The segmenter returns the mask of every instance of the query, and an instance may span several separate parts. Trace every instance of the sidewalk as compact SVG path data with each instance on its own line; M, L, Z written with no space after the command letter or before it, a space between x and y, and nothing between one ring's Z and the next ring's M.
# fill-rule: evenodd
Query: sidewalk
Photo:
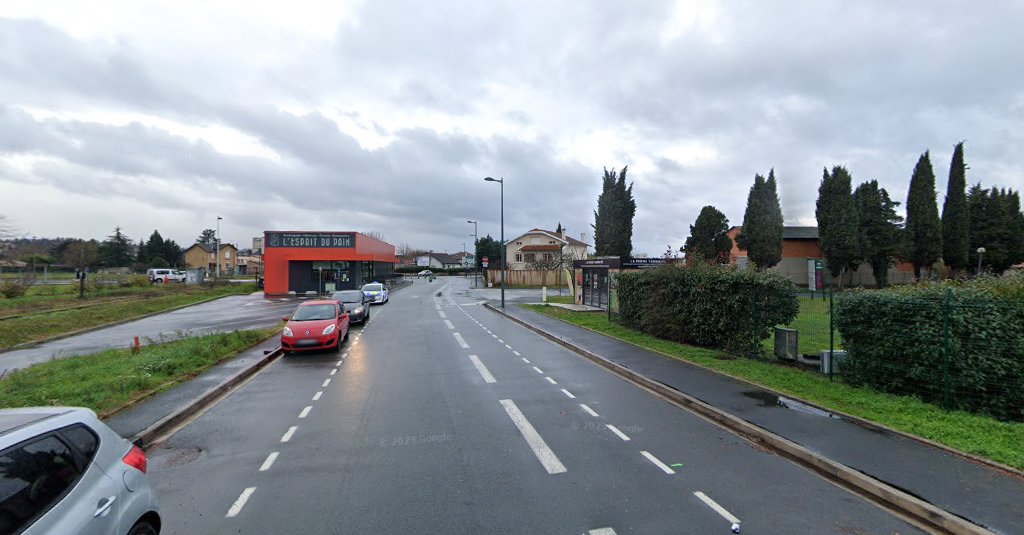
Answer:
M687 394L836 461L885 482L997 533L1024 533L1024 479L907 438L875 429L870 429L834 415L789 401L782 405L776 395L723 375L515 306L508 306L504 312L573 345L589 351Z

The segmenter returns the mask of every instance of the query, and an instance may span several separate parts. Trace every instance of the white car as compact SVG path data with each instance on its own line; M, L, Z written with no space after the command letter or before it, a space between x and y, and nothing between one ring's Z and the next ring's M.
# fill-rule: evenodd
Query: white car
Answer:
M0 409L0 533L17 533L23 535L59 534L64 535L158 535L161 525L158 503L147 476L147 459L141 449L123 438L99 420L92 410L70 407Z
M180 282L185 282L186 278L186 272L169 269L149 269L147 272L147 276L151 283L157 283Z

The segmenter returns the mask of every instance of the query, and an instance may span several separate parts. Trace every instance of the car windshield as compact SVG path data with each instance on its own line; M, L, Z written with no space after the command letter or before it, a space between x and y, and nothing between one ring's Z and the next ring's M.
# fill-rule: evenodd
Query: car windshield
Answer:
M368 284L363 287L363 291L381 291L382 289L382 285L378 284Z
M338 292L334 293L332 297L334 300L339 301L346 303L361 303L364 297L361 291L352 290L348 291Z
M320 304L316 305L306 305L300 306L292 316L292 321L307 321L332 319L336 317L335 306L328 304Z

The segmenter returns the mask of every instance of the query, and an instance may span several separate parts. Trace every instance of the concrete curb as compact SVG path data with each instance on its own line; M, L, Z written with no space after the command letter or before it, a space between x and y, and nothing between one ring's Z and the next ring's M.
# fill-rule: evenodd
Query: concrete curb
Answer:
M284 353L279 346L277 347L259 359L185 404L161 419L147 427L129 439L133 442L140 441L144 449L154 444L156 439L171 429L207 408L218 398L225 394L257 373Z
M210 302L228 297L232 297L246 294L229 294L215 297L146 314L103 324L79 330L65 333L40 340L31 342L27 342L0 349L0 354L4 353L33 347L54 341L107 328L177 310Z
M548 332L485 303L486 308L590 360L632 383L656 393L677 404L750 440L763 445L832 480L912 519L938 533L984 535L996 535L990 531L883 482L807 449L798 444L627 368L606 358L574 345Z

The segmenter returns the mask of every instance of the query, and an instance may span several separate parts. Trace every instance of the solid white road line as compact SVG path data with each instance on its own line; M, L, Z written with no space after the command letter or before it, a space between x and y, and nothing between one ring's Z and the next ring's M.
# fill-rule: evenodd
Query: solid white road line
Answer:
M545 377L545 378L550 384L554 384L557 385L558 383L550 377Z
M541 374L545 373L542 370L535 366L533 366L533 368L537 373Z
M513 352L515 355L520 356L520 353L517 351L513 351Z
M476 368L483 378L486 383L494 383L497 381L478 357L477 355L469 355L469 358L473 363Z
M231 518L237 516L241 511L245 504L256 488L254 487L249 487L244 489L238 498L229 509L226 515L227 518Z
M300 413L298 417L301 418L306 418L311 410L313 406L306 406Z
M330 377L323 382L322 387L326 387L330 384L331 380Z
M716 502L701 491L697 491L692 493L726 520L734 524L740 524L740 520L733 515Z
M524 357L521 357L521 360L529 365L530 361Z
M454 326L450 320L445 319L444 321L446 325L449 329L454 330L455 327Z
M457 332L453 333L453 334L456 340L459 344L461 348L467 349L470 347L463 337L462 337L460 333Z
M297 426L291 426L281 438L280 442L284 443L289 442L291 438L297 429Z
M673 470L647 451L641 451L641 454L667 474L675 474L674 470Z
M332 376L336 374L338 369L339 368L333 368L330 373Z
M538 459L549 474L565 473L567 470L529 421L512 400L506 399L500 401L500 402Z
M439 315L442 319L445 319L446 317L445 313L443 311L439 310L437 311Z
M580 404L580 407L586 412L590 415L594 417L599 417L598 413L595 412L595 411L585 404Z
M323 393L323 391L319 391L313 396L312 400L315 401L319 400L321 397Z
M600 528L588 531L588 535L617 535L613 528L608 527Z
M267 471L271 467L278 456L280 452L274 452L270 453L259 469L260 472Z
M575 396L567 390L563 388L561 390L565 395L571 399L575 399L576 396Z
M609 429L624 441L630 441L630 438L612 424L606 424L606 427Z

